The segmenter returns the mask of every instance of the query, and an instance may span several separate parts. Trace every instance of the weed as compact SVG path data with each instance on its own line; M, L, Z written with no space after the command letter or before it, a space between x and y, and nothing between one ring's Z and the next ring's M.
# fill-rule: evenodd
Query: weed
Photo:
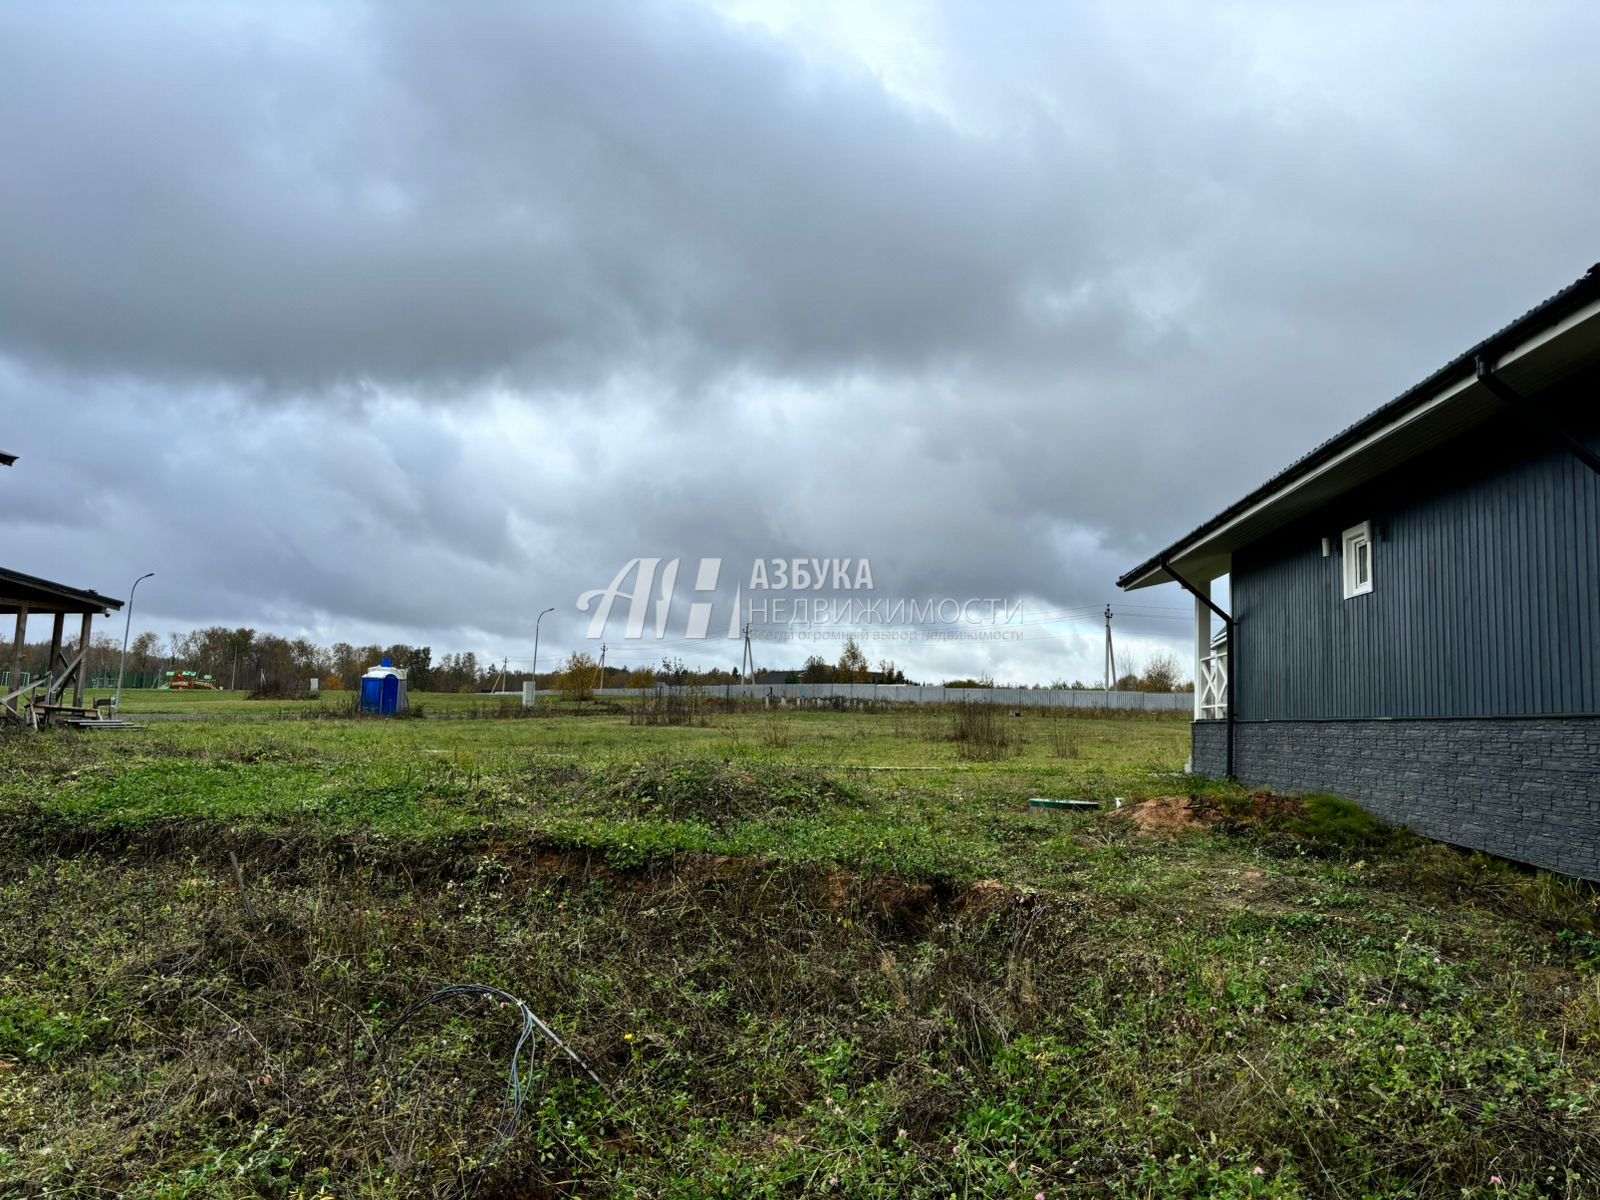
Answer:
M782 708L773 707L764 714L761 730L761 740L763 745L770 750L784 750L790 747L792 740L789 719Z
M953 704L949 709L950 729L949 736L956 744L958 758L982 761L993 761L1002 758L1012 743L1012 735L1007 723L1009 718L1008 711L991 704L979 702Z

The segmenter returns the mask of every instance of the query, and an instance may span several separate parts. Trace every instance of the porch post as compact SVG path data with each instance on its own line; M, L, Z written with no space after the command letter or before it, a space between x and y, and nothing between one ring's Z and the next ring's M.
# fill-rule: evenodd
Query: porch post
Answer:
M57 612L54 617L47 670L51 680L47 688L45 703L52 703L60 686L58 671L64 629L65 613Z
M24 651L29 610L26 604L18 607L15 623L12 670L8 690L22 686L22 669L24 658Z
M82 617L80 640L79 644L80 652L79 662L74 682L74 707L82 708L84 701L85 680L89 670L88 652L90 644L92 613L86 611Z
M6 691L15 691L22 687L22 647L27 641L27 605L18 605L16 612L16 640L11 647L11 677L6 684ZM6 703L5 709L7 714L22 720L22 698L18 695L15 708Z
M1194 599L1195 611L1194 654L1194 720L1200 720L1203 716L1203 707L1204 684L1203 679L1204 663L1210 653L1212 611L1198 594ZM1207 598L1211 596L1211 580L1196 581L1195 588Z

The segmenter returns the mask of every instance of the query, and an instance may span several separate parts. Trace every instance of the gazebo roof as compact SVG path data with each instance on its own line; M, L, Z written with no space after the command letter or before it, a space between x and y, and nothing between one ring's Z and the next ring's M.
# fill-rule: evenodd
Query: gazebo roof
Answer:
M0 613L15 613L24 606L32 613L69 613L106 615L123 607L122 601L103 596L92 590L81 589L19 572L0 568Z

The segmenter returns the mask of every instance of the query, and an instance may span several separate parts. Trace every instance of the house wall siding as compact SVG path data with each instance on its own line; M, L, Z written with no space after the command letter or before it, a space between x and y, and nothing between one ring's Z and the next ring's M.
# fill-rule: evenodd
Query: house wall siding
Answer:
M1234 554L1230 585L1238 638L1235 671L1234 776L1247 786L1344 796L1424 835L1582 877L1600 880L1600 477L1521 419L1506 415L1338 499L1310 517ZM1373 591L1347 600L1342 596L1341 532L1363 521L1373 522ZM1555 397L1565 420L1590 445L1600 449L1599 378L1591 373ZM1194 724L1194 770L1216 778L1227 774L1227 722L1209 721Z
M1355 801L1386 819L1437 839L1589 879L1600 879L1600 716L1575 718L1240 722L1235 728L1235 775L1242 784L1287 792L1335 794ZM1219 778L1226 774L1227 722L1207 721L1193 725L1193 766L1196 773Z
M1507 418L1489 425L1350 494L1311 517L1234 554L1230 585L1238 639L1235 704L1238 718L1280 720L1600 714L1600 477L1518 421ZM1348 599L1342 597L1340 534L1365 519L1374 522L1373 591ZM1321 538L1331 539L1333 553L1323 558Z

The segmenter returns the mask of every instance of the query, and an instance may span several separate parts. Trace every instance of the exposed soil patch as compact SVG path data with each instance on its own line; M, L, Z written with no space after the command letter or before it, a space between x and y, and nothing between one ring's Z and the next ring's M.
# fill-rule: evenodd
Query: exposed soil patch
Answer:
M1201 828L1205 823L1193 798L1185 796L1162 796L1140 801L1116 811L1112 816L1116 819L1131 822L1142 836L1165 838Z

